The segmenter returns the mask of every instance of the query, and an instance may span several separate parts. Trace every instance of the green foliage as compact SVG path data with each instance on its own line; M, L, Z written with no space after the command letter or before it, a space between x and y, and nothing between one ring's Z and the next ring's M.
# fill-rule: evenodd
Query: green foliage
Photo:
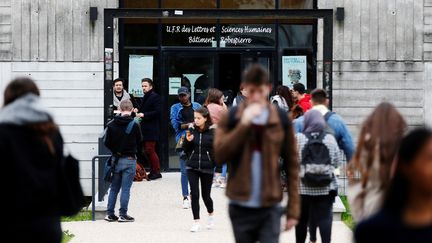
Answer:
M67 230L65 231L63 231L62 243L66 243L70 241L74 236L72 233Z
M76 215L68 217L62 217L61 220L63 222L82 221L87 221L91 220L91 211L81 211Z
M348 202L348 200L346 196L340 196L340 198L342 201L346 209L346 212L344 213L342 213L342 221L352 230L354 229L355 225L354 219L353 218L351 214L351 211L350 206Z

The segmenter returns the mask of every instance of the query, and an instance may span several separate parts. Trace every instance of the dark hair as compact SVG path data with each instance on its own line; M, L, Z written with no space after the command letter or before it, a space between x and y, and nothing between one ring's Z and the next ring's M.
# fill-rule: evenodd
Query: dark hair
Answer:
M223 92L218 89L214 88L210 88L208 91L207 97L205 103L206 106L211 103L220 104L220 101L224 94L223 93Z
M296 104L295 104L291 110L291 115L292 119L296 119L302 116L303 116L304 112L302 107L300 105Z
M40 92L39 89L36 84L31 78L25 77L20 77L12 80L6 87L4 93L4 105L7 105L11 103L22 96L23 96L30 93L35 95L40 96Z
M125 82L126 81L122 78L118 78L114 79L112 84L113 84L114 87L117 82L122 82L123 86Z
M145 82L149 83L149 85L153 87L153 83L152 79L148 78L143 78L141 81L141 83Z
M279 85L276 89L276 94L284 98L290 110L293 108L294 104L294 100L292 94L290 90L287 86Z
M402 139L407 127L405 120L392 104L384 102L375 107L375 109L363 123L361 127L357 148L352 161L349 166L349 170L354 173L358 171L361 175L362 188L366 188L369 178L370 171L377 154L374 152L378 149L378 154L380 165L381 188L388 188L390 181L390 172Z
M299 92L297 93L303 94L307 91L306 90L305 86L301 83L297 83L293 85L293 90Z
M205 107L201 107L194 111L195 112L196 112L200 114L205 118L207 119L205 125L205 129L207 129L213 124L210 114L209 110Z
M242 83L244 84L248 84L257 85L257 86L270 84L269 76L268 72L262 65L258 64L251 64L250 66L246 68L242 75Z
M408 202L409 195L409 191L411 186L410 181L402 170L407 167L402 166L410 166L424 147L425 147L432 137L432 130L425 128L419 128L412 131L406 136L402 139L398 153L398 163L396 168L395 175L390 185L385 198L384 203L384 208L391 210L399 215L405 207Z
M40 91L36 84L31 78L25 77L20 77L12 80L6 87L4 93L4 105L7 105L13 102L17 99L23 96L28 94L32 94L40 96ZM53 134L57 132L58 128L56 124L52 120L45 122L26 125L28 128L32 129L41 140L46 143L51 154L55 155L55 148L52 139Z
M314 89L311 93L311 98L314 103L321 104L325 104L327 101L328 95L326 91L322 89L316 88L318 89Z

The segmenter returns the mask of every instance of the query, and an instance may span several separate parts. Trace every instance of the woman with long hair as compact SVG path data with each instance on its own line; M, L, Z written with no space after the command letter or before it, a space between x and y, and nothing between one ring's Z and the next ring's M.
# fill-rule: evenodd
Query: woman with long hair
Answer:
M275 94L271 99L271 103L276 105L287 112L291 111L294 105L294 100L292 96L292 94L290 90L287 86L280 85L276 88L275 93Z
M348 194L351 205L353 217L357 220L361 220L376 212L381 207L383 195L388 187L392 176L392 169L395 165L396 156L400 143L407 128L407 124L402 116L393 105L384 102L377 106L370 116L366 119L361 128L358 145L354 156L350 164L349 170L349 174L351 178ZM359 176L359 180L354 179Z
M214 160L213 146L214 132L212 126L212 121L208 109L204 107L201 107L194 112L194 125L190 127L190 128L186 134L186 139L184 145L185 152L188 157L186 164L188 179L189 180L192 209L194 222L190 230L192 232L196 232L201 229L199 207L199 185L201 181L201 194L209 216L206 227L209 229L213 228L214 224L213 214L214 214L213 202L210 195L212 184L215 165Z
M432 242L432 130L424 128L420 128L413 131L401 141L399 150L397 154L397 164L394 175L389 184L382 208L379 212L362 222L360 222L355 231L355 235L356 243L376 243L380 242L405 243L417 243Z
M8 220L6 227L12 227L7 231L13 242L61 242L62 234L60 222L61 208L61 190L59 180L59 169L63 156L63 140L50 112L41 103L40 92L34 81L26 77L13 79L7 86L4 92L4 106L0 111L0 152L4 166L3 171L13 179L7 183L12 187L13 192L7 193L8 203L12 209L8 209L3 217ZM14 215L9 215L10 211Z
M224 102L224 97L223 92L215 88L208 89L208 95L206 99L205 104L210 113L211 119L216 126L219 121L221 116L228 111L227 107ZM225 163L223 166L215 168L216 170L213 182L213 187L217 187L224 188L226 187L227 165Z

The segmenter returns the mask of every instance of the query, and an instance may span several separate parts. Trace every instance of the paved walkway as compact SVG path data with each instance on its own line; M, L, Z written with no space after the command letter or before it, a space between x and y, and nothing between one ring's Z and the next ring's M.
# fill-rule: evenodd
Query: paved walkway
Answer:
M190 233L189 229L193 221L191 209L187 210L181 208L180 183L180 173L165 173L162 180L134 183L131 194L129 213L136 218L136 222L132 223L109 223L102 220L94 222L89 221L85 222L78 222L62 223L63 230L68 230L75 235L72 242L97 242L122 243L126 242L130 243L139 242L163 243L176 242L199 243L206 242L225 243L234 242L231 227L227 213L227 200L222 189L217 188L212 191L212 196L215 204L216 224L214 230L206 230L196 233ZM335 222L333 228L333 243L350 243L352 232L341 222ZM281 234L281 243L295 242L294 232L292 231ZM201 201L201 213L204 224L206 217L205 208Z

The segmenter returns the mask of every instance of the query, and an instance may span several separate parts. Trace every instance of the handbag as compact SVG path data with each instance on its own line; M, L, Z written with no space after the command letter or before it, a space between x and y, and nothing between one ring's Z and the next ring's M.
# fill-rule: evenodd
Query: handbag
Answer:
M134 181L143 181L144 179L148 180L148 176L146 171L144 167L141 163L137 162L136 165L136 172L135 174Z
M113 177L115 172L115 168L121 156L122 156L120 152L111 155L111 157L105 162L104 171L104 180L107 182L112 182ZM123 137L119 150L120 151L122 150L127 139L133 128L135 121L133 120L129 122L129 123L125 130L126 136Z
M60 214L63 216L71 216L77 214L83 207L85 202L84 197L83 191L80 183L79 170L79 161L69 154L68 156L63 157L60 167L60 174L59 178L60 190Z

